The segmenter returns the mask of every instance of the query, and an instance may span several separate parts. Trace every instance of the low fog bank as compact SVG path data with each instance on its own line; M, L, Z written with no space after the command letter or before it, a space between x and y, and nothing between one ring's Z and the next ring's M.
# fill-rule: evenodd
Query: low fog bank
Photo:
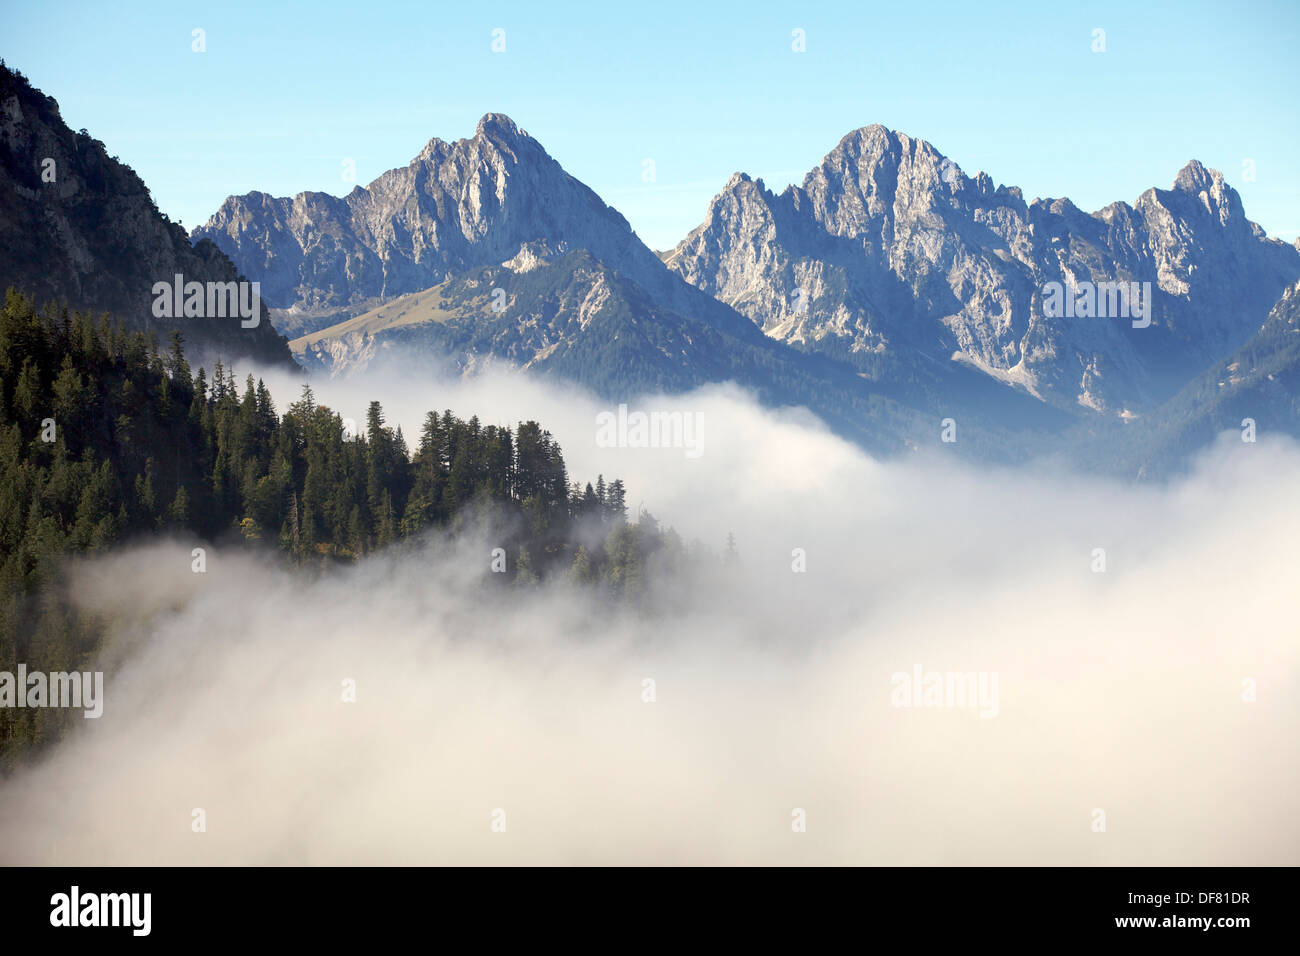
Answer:
M189 541L131 550L79 566L71 599L119 619L107 658L104 717L85 721L38 765L0 787L0 862L25 864L462 863L1300 864L1296 753L1299 634L1300 449L1288 442L1223 440L1179 483L1139 488L1055 471L975 469L933 452L882 465L831 435L805 412L762 410L727 386L635 405L701 415L702 453L692 459L680 448L598 447L594 416L610 407L576 391L488 376L453 385L314 380L318 399L363 422L366 401L377 396L414 445L425 410L446 407L497 425L535 417L558 437L573 478L624 477L630 502L716 549L734 531L741 560L650 613L612 612L597 596L555 582L534 591L485 585L492 534L430 539L309 580L244 552L209 550L206 574L192 573ZM994 693L974 706L900 706L898 674L983 674ZM268 378L282 410L298 390ZM194 808L205 811L206 832L192 830Z

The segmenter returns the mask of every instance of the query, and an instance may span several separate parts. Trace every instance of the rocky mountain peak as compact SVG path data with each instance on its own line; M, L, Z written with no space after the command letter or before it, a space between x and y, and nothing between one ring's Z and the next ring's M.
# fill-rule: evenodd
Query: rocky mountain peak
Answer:
M1220 171L1208 168L1193 158L1180 170L1174 181L1172 193L1194 197L1199 206L1219 219L1224 225L1231 219L1244 220L1244 210L1238 192L1227 183L1224 176Z
M818 177L836 179L845 178L860 179L868 176L871 170L887 161L889 166L895 166L904 150L898 137L891 131L878 123L851 131L845 135L823 159L821 163L806 175L803 186L806 190L811 181Z
M618 271L673 309L754 335L756 331L745 320L669 272L657 256L638 240L625 218L562 168L539 143L504 114L488 113L479 121L474 137L448 142L433 138L411 164L391 170L341 198L316 193L255 203L248 197L230 196L193 238L209 238L262 285L266 303L289 313L280 317L284 329L301 334L361 313L393 298L431 288L453 275L506 262L532 263L538 249L586 250L596 260Z
M1223 179L1222 174L1208 169L1196 159L1192 159L1180 170L1175 179L1173 188L1182 191L1195 193L1203 189L1213 188L1216 180L1221 183Z
M480 119L477 125L475 134L476 138L495 137L510 140L522 138L529 138L526 132L518 127L516 123L507 115L500 113L489 112Z
M538 156L549 158L543 149L507 115L499 113L486 113L478 120L473 137L449 142L437 137L431 138L423 149L412 161L411 165L441 165L454 155L476 152L500 153L513 163L518 163L522 149L532 148Z
M851 152L855 154L869 153L879 155L900 144L900 135L880 124L871 124L851 131L843 137L829 155L834 155L838 152ZM901 138L906 139L905 134Z

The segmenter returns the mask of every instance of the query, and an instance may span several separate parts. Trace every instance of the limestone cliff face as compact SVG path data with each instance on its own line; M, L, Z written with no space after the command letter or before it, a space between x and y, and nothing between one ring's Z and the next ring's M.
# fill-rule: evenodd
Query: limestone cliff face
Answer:
M285 364L292 362L286 341L276 333L265 310L257 327L243 328L239 318L159 319L152 314L154 282L172 283L178 272L186 281L225 282L240 278L232 262L210 242L192 246L184 230L159 212L144 184L131 169L108 155L103 144L83 132L73 133L61 119L56 101L33 88L22 75L0 66L0 249L0 291L11 285L39 301L61 300L71 307L109 313L133 328L149 328L165 343L171 328L180 328L193 353L210 353L234 360L243 357Z
M746 175L736 173L714 200L705 221L664 259L683 278L748 316L771 337L852 359L869 371L881 355L962 361L1060 407L1085 406L1112 413L1148 407L1250 336L1300 269L1297 248L1269 239L1245 217L1239 197L1220 174L1192 161L1178 174L1171 190L1149 189L1132 204L1116 203L1090 215L1065 199L1025 202L1019 188L997 186L982 172L971 178L928 143L875 125L848 134L803 181L777 195ZM1043 288L1053 281L1076 290L1086 283L1151 282L1151 327L1137 328L1123 318L1054 317L1044 306Z

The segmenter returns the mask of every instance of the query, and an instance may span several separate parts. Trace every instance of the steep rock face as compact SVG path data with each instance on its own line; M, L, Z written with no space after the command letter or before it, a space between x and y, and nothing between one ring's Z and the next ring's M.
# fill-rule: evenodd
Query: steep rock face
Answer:
M230 198L193 236L211 239L252 277L261 280L268 303L287 312L280 319L283 328L302 334L363 312L391 298L433 287L455 274L512 260L529 243L542 242L554 250L581 249L637 283L667 308L692 311L711 324L748 336L748 323L669 273L618 213L560 167L533 138L502 114L486 114L479 122L474 137L450 143L434 138L406 167L393 169L341 199L314 192L278 199L257 192Z
M164 343L172 328L178 328L195 354L210 353L232 360L244 357L282 364L292 363L286 341L277 334L264 307L259 325L244 329L239 317L166 319L152 315L154 283L172 283L179 272L187 282L228 282L240 278L232 262L211 243L202 242L192 247L183 229L160 214L141 179L128 167L108 156L103 144L83 132L73 133L61 119L56 101L33 88L22 75L0 66L0 248L0 291L11 285L39 301L60 300L75 308L109 313L132 328L149 328Z
M985 173L970 177L928 143L874 125L848 134L798 186L775 195L759 181L737 173L712 202L706 219L664 261L687 281L746 314L771 337L848 358L873 377L889 352L895 362L956 359L1063 408L1082 406L1113 413L1150 407L1212 361L1244 342L1300 268L1296 249L1270 239L1246 219L1238 196L1219 174L1193 161L1179 173L1172 190L1149 189L1131 206L1118 202L1090 216L1065 199L1025 202L1019 188L996 186ZM1151 326L1135 329L1126 315L1101 318L1048 315L1043 292L1053 282L1081 290L1084 283L1151 282Z

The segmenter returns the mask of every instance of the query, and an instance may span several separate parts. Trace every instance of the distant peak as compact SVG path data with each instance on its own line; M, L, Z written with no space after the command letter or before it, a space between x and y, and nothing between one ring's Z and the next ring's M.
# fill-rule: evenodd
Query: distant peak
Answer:
M860 127L852 131L846 135L862 138L870 136L890 136L893 132L883 125L878 123L875 123Z
M1177 175L1174 182L1174 189L1189 192L1197 192L1211 187L1216 179L1222 180L1222 175L1213 170L1209 170L1197 160L1193 159L1186 164Z
M919 157L926 157L931 163L940 164L946 158L929 142L877 123L855 129L843 136L828 156L841 156L846 153L879 156L891 153L896 155L907 154Z
M476 128L476 136L480 136L493 134L507 138L526 137L527 133L519 128L511 118L501 113L487 113L479 121Z
M841 138L840 145L848 143L887 143L896 138L896 134L881 124L871 124L851 131Z

